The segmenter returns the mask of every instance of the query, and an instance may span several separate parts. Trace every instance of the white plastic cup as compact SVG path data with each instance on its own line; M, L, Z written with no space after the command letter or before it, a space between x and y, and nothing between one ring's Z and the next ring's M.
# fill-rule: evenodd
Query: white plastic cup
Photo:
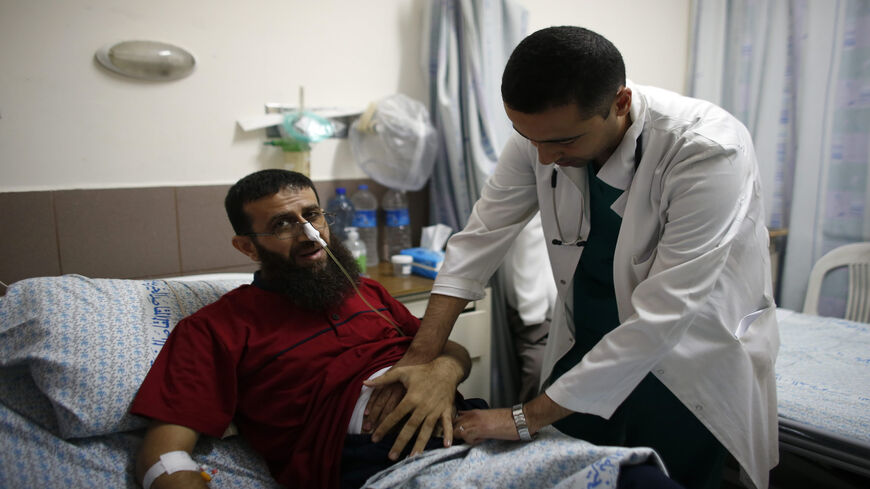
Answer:
M398 276L409 276L411 272L413 257L409 255L404 255L399 254L391 256L391 261L393 268L393 275Z

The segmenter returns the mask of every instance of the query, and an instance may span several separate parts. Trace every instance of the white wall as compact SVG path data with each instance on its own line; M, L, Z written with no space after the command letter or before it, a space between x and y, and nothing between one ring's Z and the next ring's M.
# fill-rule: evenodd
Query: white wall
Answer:
M521 0L520 3L530 10L530 32L553 25L578 25L594 31L609 39L622 53L626 66L627 75L633 82L658 86L684 94L688 60L690 25L690 0Z
M299 85L305 86L306 106L337 106L362 108L371 101L398 91L424 101L426 94L418 58L425 0L254 0L246 2L223 0L149 1L113 0L0 0L0 191L230 183L252 171L282 164L280 150L263 146L264 131L242 132L235 122L241 116L261 114L266 102L296 103ZM610 38L624 53L630 78L682 91L686 68L689 0L628 1L521 0L530 13L531 31L549 25L571 23L586 26ZM106 44L131 39L147 39L173 43L193 53L197 60L195 72L182 80L161 83L130 80L104 70L94 61L94 51ZM312 153L312 176L315 180L366 177L354 164L346 139L318 142Z

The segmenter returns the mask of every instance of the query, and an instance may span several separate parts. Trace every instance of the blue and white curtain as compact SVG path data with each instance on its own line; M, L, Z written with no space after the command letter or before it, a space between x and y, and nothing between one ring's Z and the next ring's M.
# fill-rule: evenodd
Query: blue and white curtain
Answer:
M527 32L527 15L526 10L509 0L434 0L429 2L424 23L423 66L430 91L429 108L441 141L439 153L430 182L430 222L446 224L457 231L464 227L486 179L492 173L500 153L512 129L503 109L500 90L502 72L510 54ZM490 282L492 306L492 382L490 403L494 406L509 406L517 396L518 377L516 356L505 316L505 306L501 276L498 272Z
M825 253L844 244L870 240L870 95L870 2L863 0L834 0L822 2L803 0L694 0L693 5L693 27L688 89L690 95L717 103L737 116L752 132L762 174L769 227L789 229L779 286L779 306L801 311L809 274L814 263ZM820 315L843 316L847 285L845 271L826 280L819 306Z

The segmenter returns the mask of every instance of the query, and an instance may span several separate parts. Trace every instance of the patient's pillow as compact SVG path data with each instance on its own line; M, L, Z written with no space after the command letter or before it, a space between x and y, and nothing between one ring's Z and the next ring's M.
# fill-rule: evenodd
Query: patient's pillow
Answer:
M10 286L5 297L0 300L0 402L65 438L92 436L144 427L148 421L127 413L134 395L169 333L178 321L241 284L250 282L250 278L192 281L92 279L77 275L24 279Z

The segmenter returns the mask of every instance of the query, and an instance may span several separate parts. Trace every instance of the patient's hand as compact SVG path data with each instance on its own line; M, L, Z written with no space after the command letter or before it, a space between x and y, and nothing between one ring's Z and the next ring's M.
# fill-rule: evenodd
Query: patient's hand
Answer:
M404 419L408 418L398 435L389 455L391 460L396 460L416 432L417 438L410 455L421 453L438 423L442 426L445 447L451 446L453 438L453 416L456 387L465 375L464 368L450 358L442 356L429 363L409 366L396 366L383 375L365 384L376 388L398 382L408 390L395 409L388 413L372 435L372 441L378 441Z
M453 426L456 437L462 439L471 444L476 444L487 439L520 440L510 408L462 411L455 420Z

